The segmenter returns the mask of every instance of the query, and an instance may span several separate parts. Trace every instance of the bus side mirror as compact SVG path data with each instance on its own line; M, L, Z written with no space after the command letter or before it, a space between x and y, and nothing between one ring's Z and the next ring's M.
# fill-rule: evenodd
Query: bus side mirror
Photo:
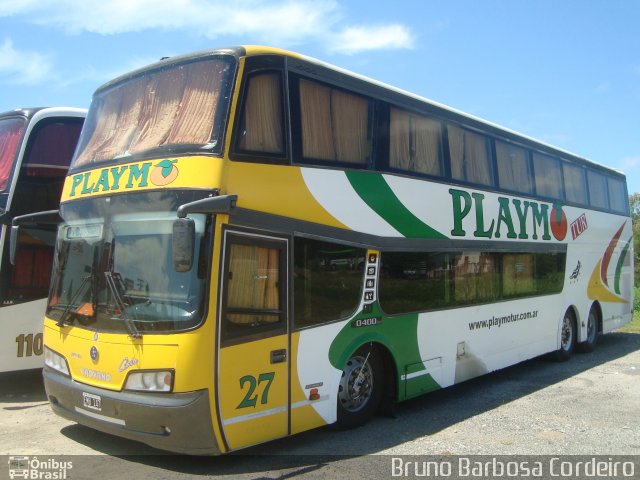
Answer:
M195 233L195 222L189 218L177 218L173 224L173 230L172 255L173 267L176 272L186 272L191 270L193 264Z

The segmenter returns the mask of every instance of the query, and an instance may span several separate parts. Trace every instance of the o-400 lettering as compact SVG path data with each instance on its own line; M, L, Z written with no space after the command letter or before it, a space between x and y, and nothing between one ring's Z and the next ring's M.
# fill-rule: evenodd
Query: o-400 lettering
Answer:
M15 340L18 345L17 348L17 357L20 358L25 356L30 357L34 355L39 356L43 354L43 342L42 333L32 334L22 334L18 335Z
M238 405L237 409L251 407L255 407L257 403L258 393L253 394L259 386L264 383L265 384L263 388L260 400L261 404L268 404L268 393L275 376L275 372L260 373L257 379L251 375L247 375L240 378L240 388L244 389L245 384L249 385L248 390L240 404Z
M382 323L382 318L378 317L374 317L372 318L367 318L354 320L351 324L352 329L353 328L357 328L362 327L373 326L378 325Z

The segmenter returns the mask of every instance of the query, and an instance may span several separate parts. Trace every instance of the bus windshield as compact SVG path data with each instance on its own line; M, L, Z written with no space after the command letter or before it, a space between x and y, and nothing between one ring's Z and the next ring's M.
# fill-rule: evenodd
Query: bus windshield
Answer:
M16 151L18 146L26 124L26 119L19 117L0 119L0 191L6 191L14 162Z
M165 153L197 149L206 149L215 153L220 153L224 121L230 94L232 74L234 69L234 58L226 56L210 58L195 62L171 64L164 68L149 71L101 90L94 95L80 140L76 156L72 162L71 170L114 161L130 161L131 156L159 153L158 149Z
M204 215L194 215L196 236L194 262L189 272L174 271L172 259L172 227L176 212L154 211L130 213L117 209L103 208L103 215L80 220L66 211L68 219L58 229L58 243L47 315L61 324L78 324L98 331L137 334L148 332L170 332L193 327L201 321L206 269L206 262L200 254L204 249L206 222Z

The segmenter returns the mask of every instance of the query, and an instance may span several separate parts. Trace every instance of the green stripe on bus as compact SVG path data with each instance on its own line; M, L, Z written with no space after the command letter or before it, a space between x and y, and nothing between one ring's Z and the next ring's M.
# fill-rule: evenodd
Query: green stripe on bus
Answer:
M431 238L444 239L448 238L423 222L412 213L408 209L398 198L381 175L377 174L361 172L346 172L346 176L356 192L368 206L405 237L416 238Z
M621 273L624 260L630 248L632 240L631 238L626 244L623 249L617 264L615 274L614 289L617 294L621 295L620 281L621 277Z

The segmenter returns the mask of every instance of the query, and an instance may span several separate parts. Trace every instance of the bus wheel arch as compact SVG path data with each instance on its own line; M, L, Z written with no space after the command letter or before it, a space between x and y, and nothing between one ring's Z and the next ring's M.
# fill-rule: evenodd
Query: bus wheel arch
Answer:
M577 344L577 351L585 353L592 352L596 347L599 337L602 332L602 312L601 305L596 301L591 306L587 317L585 329L586 329L586 340Z
M389 364L390 354L385 347L375 342L369 342L362 345L349 355L343 366L342 376L339 383L337 395L337 421L336 426L340 428L354 428L367 422L384 404L390 389L389 380L389 373L394 370Z
M571 356L577 343L578 327L578 316L575 307L571 306L566 309L560 323L558 333L558 349L552 354L555 361L567 361Z

